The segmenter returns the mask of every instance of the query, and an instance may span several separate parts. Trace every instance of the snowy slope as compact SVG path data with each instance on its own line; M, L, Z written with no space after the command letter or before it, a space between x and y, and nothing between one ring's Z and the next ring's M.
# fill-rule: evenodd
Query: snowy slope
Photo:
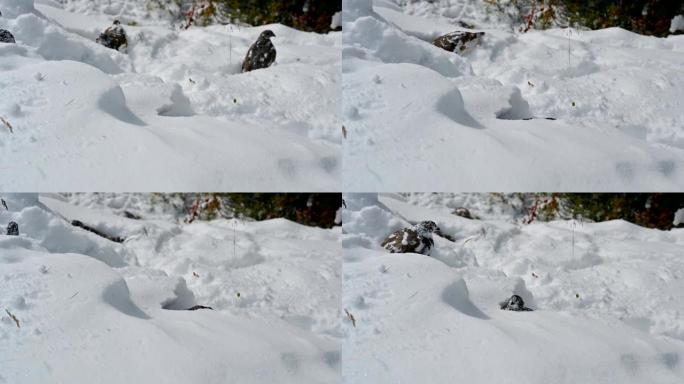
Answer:
M592 31L554 29L519 34L506 21L486 16L484 3L468 1L413 2L404 9L392 1L349 0L344 2L343 87L343 116L349 133L345 148L345 189L357 191L379 190L542 191L678 190L684 183L684 140L684 37L657 38L642 36L616 28ZM474 23L477 31L485 31L483 42L463 57L432 46L430 42L440 35L463 28L456 24L459 19Z
M304 227L285 220L250 222L220 220L181 225L162 216L139 220L126 219L103 209L78 207L58 197L22 195L3 196L10 210L0 212L0 222L5 226L11 219L19 223L20 237L0 235L0 331L0 382L15 383L57 382L82 383L90 382L241 383L285 382L294 383L339 383L341 360L340 348L341 326L338 320L340 294L339 231ZM79 220L107 234L127 238L121 245L70 225L66 220ZM197 304L215 308L211 310L185 311ZM19 329L5 310L18 318Z
M218 190L233 191L336 190L340 183L341 138L339 133L340 73L340 32L323 35L302 32L280 25L254 27L216 26L180 30L153 18L135 17L144 9L145 1L125 2L130 15L122 19L138 26L124 26L129 40L128 54L113 51L93 42L100 32L112 23L112 15L101 13L73 13L48 0L34 5L32 0L0 0L0 27L12 31L18 43L0 45L0 86L4 96L0 101L0 113L13 127L13 134L3 125L0 130L0 161L3 173L1 190L62 191L151 191ZM262 30L269 28L276 33L277 64L271 68L240 74L240 66L247 50ZM69 10L80 10L70 2Z
M356 319L356 327L345 321L343 379L349 383L402 382L469 383L680 383L684 378L684 368L681 361L684 354L684 299L680 296L684 286L684 230L661 231L646 229L621 221L586 223L559 221L522 226L511 219L471 220L452 215L447 206L428 208L408 203L403 197L350 194L345 196L348 209L344 213L344 286L343 305ZM378 246L383 238L396 229L421 220L434 220L454 241L439 237L430 256L414 254L389 254ZM521 295L533 312L500 311L498 304L513 294Z

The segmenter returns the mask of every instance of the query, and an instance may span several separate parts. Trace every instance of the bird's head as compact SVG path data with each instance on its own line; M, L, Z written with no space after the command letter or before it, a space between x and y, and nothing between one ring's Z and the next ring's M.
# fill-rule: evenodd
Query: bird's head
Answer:
M415 227L417 232L421 235L425 237L431 237L432 233L441 234L440 229L435 222L431 221L423 221L415 225Z
M113 25L119 25L121 24L119 20L117 19L116 18L113 22Z
M269 39L276 36L273 31L269 30L265 30L260 34L259 39Z

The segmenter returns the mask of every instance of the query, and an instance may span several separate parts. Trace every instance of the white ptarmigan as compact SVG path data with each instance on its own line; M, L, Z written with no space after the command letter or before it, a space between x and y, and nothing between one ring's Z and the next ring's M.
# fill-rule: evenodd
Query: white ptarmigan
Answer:
M270 39L276 35L270 30L264 30L259 36L257 40L249 49L242 65L242 72L248 72L257 69L267 68L275 62L276 58L276 50Z
M387 237L382 243L383 247L393 253L416 253L429 255L430 251L434 245L432 234L441 232L439 228L433 221L423 221L410 228L405 228L394 232Z

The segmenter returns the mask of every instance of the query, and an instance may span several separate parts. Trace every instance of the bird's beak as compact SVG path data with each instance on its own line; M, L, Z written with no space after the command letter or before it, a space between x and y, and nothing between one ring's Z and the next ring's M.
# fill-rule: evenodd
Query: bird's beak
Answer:
M434 232L436 234L440 236L442 236L441 229L438 227L437 227Z

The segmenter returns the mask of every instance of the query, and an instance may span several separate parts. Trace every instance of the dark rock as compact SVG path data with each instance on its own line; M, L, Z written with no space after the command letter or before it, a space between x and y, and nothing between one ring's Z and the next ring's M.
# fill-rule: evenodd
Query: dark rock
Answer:
M460 20L458 21L457 22L458 26L463 27L461 28L471 29L475 29L475 26L466 22Z
M17 223L13 221L11 221L8 225L6 234L9 236L18 236L19 234L19 228Z
M106 29L96 40L96 42L108 48L116 50L125 50L128 46L126 33L118 20L114 20L113 25Z
M446 50L450 52L463 53L467 50L479 44L485 33L480 32L455 31L439 37L433 41L433 44L438 47Z
M213 308L206 306L198 305L196 305L192 307L186 310L193 311L201 309L206 309L213 310Z
M16 43L14 36L8 31L4 29L0 29L0 42L5 43Z
M432 221L424 221L409 228L405 228L394 232L387 237L382 243L383 248L387 249L392 253L416 253L428 255L434 244L432 237L433 233L440 233L439 227Z
M256 69L260 69L269 67L276 61L276 50L270 39L276 35L270 30L265 30L260 35L255 43L250 48L247 53L242 66L242 72L248 72Z
M523 299L519 295L514 295L509 299L500 303L500 309L504 310L517 311L532 311L532 309L525 307Z
M467 208L463 207L458 207L460 208L456 208L452 213L455 215L465 218L469 219L473 219L473 218L470 212Z
M129 218L127 219L141 220L142 218L141 216L126 210L123 213L124 217Z

